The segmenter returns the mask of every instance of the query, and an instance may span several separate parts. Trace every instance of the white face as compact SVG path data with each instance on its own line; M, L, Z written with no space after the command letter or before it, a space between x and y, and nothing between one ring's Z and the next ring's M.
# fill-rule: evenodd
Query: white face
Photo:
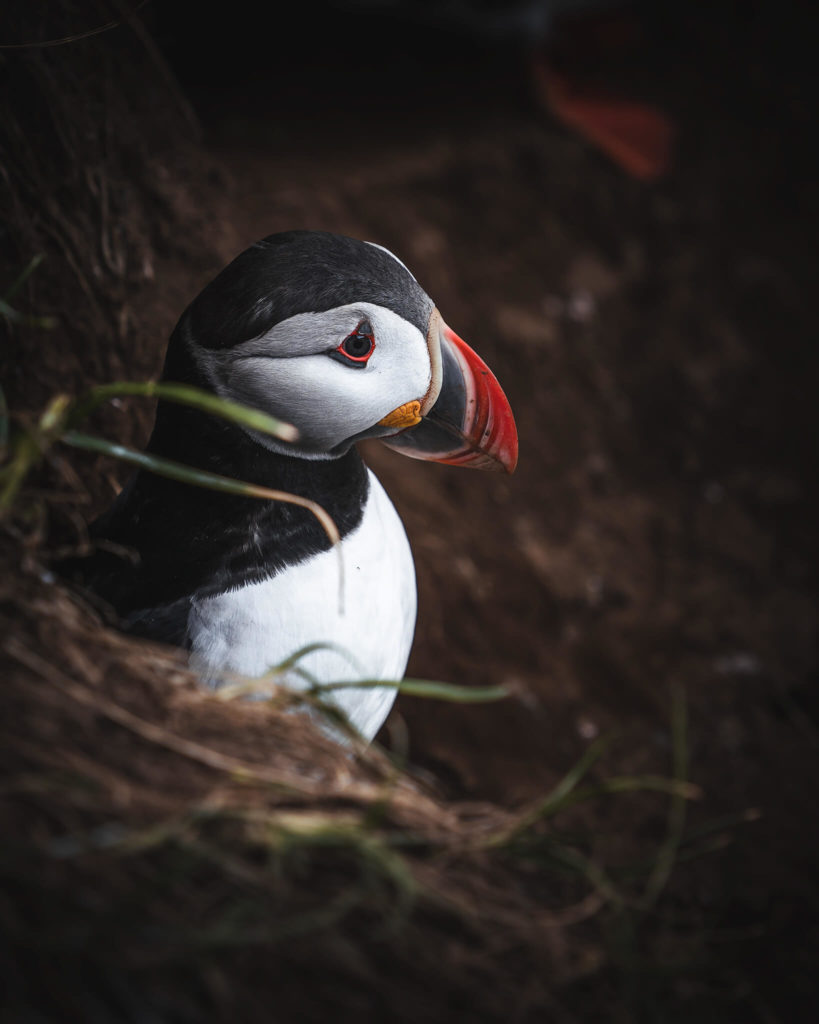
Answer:
M197 356L217 394L261 410L294 425L299 430L299 442L287 446L263 435L254 435L258 441L275 450L317 458L340 453L346 442L375 427L383 418L403 404L424 398L431 385L432 371L427 341L421 331L388 308L362 301L318 313L301 313L281 322L261 336L220 352L197 347ZM365 364L347 360L336 351L364 323L370 325L375 346ZM397 433L397 428L378 428L379 437Z

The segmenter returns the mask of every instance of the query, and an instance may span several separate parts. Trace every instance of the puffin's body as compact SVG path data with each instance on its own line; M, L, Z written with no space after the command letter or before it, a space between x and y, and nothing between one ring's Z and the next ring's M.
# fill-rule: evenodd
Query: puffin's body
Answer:
M354 442L373 436L412 457L512 471L518 454L513 415L497 382L481 360L445 325L432 301L397 257L376 245L322 232L299 231L269 236L237 257L185 311L171 338L162 379L194 385L259 409L296 426L298 438L290 443L251 431L192 408L161 401L148 450L161 457L312 500L328 511L341 536L343 593L339 593L339 559L317 518L304 507L205 490L139 471L91 531L97 547L93 558L71 567L71 574L113 607L127 631L186 647L204 683L218 688L228 677L258 677L309 644L328 645L305 655L299 665L318 681L401 680L415 631L416 593L413 561L403 525L380 483L362 462ZM388 713L396 691L393 687L333 690L333 698L361 734L372 739Z
M264 580L193 601L187 625L193 661L205 683L218 687L223 670L256 678L297 650L319 640L329 646L306 655L299 663L322 682L364 678L372 680L400 680L404 674L412 643L416 614L416 589L413 557L401 520L376 476L368 471L369 486L360 524L342 539L343 593L340 602L334 582L339 578L339 562L336 551L322 551ZM338 691L334 698L363 736L373 736L388 713L396 694L390 687Z

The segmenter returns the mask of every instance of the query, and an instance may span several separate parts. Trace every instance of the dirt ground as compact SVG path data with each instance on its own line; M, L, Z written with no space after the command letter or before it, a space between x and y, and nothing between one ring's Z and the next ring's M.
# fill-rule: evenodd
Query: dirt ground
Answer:
M569 59L595 81L658 105L675 121L672 169L657 183L640 182L554 118L532 79L533 56L524 41L477 37L454 26L320 4L300 12L294 27L271 35L254 26L252 5L238 4L228 29L224 10L189 23L178 9L145 18L202 130L181 163L167 140L150 165L181 220L146 230L149 259L114 302L121 338L16 330L4 361L4 386L11 409L38 409L52 393L112 378L153 376L160 369L165 340L184 305L229 257L263 235L297 226L333 230L382 243L406 261L451 324L493 368L511 401L520 434L520 467L510 479L417 463L372 444L365 453L404 518L417 561L420 612L409 675L478 685L505 684L513 695L499 704L463 707L400 697L391 721L404 720L412 770L443 801L485 802L511 812L548 793L601 735L613 738L591 777L669 775L674 769L673 708L687 707L687 778L702 790L683 827L710 840L676 861L655 917L631 919L632 939L589 937L588 925L562 940L595 955L562 995L562 1010L514 1019L793 1022L814 1019L819 886L817 642L816 179L810 144L815 98L804 24L762 3L640 14L632 43L602 52L573 39ZM585 830L589 857L617 868L656 855L668 828L668 797L619 795L590 806L571 827ZM109 462L79 458L73 463L93 496L82 517L105 503L122 471ZM109 437L144 442L150 414L126 405L99 418ZM526 871L514 885L530 895L541 882ZM484 1019L472 1007L453 1019Z

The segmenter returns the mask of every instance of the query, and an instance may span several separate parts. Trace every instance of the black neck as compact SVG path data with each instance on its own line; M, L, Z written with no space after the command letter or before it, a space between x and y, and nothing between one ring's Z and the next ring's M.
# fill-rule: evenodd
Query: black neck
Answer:
M112 508L95 524L94 537L137 551L140 560L132 567L120 560L103 559L104 571L94 586L122 615L137 609L167 603L192 594L214 594L238 585L261 580L330 546L329 539L313 513L299 506L223 493L166 479L141 470L130 481ZM252 439L242 428L189 407L160 401L148 452L213 473L298 495L320 504L332 518L343 538L360 523L368 492L368 473L355 447L339 458L315 461L274 453ZM169 348L164 379L209 386L181 348L176 337Z

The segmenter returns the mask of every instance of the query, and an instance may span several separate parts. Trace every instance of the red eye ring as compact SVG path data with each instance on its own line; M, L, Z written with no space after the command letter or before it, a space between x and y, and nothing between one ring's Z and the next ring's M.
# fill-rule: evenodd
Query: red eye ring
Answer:
M364 365L370 358L375 348L375 342L372 328L368 321L362 321L355 330L348 335L335 351L347 361L357 365Z

